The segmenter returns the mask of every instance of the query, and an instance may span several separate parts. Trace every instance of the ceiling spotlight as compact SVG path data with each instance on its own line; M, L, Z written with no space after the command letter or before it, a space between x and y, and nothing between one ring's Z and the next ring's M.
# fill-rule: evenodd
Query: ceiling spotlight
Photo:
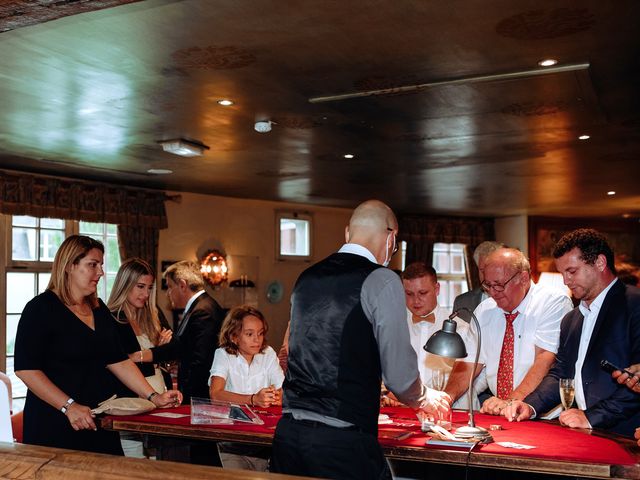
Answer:
M578 136L579 141L580 140L586 140L590 138L590 136L585 134Z
M540 66L544 67L548 67L556 65L558 62L558 60L549 58L550 59L544 59L539 61L538 64Z
M147 173L151 174L158 175L172 174L173 172L172 170L166 169L156 168L152 168L147 170Z
M267 133L271 131L272 127L272 122L270 121L256 121L254 127L255 131L256 131L260 133Z
M227 99L221 99L217 101L218 104L222 106L230 106L234 104L235 103L231 100Z
M198 142L181 139L173 139L169 140L164 140L157 142L161 144L164 151L174 154L187 157L200 156L204 154L204 151L210 149L208 146Z
M612 196L616 194L616 191L609 191L608 190L607 195Z
M354 157L354 155L352 154L345 154L344 157L346 159L353 159Z

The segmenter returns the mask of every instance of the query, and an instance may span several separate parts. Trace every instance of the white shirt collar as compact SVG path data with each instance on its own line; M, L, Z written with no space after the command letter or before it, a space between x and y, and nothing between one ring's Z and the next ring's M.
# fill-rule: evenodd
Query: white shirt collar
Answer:
M530 288L529 288L527 293L519 305L511 312L507 312L503 310L506 313L514 313L518 312L519 314L526 311L526 308L531 298L533 290L534 290L536 286L534 282L532 280L530 283Z
M204 289L197 292L190 298L185 307L184 312L185 313L187 313L192 305L199 296L205 293Z
M587 305L583 299L579 304L579 308L584 317L587 317L590 313L595 311L599 311L609 290L617 280L615 277L606 288L592 301L590 305Z
M366 248L361 245L354 243L347 243L342 246L338 252L339 253L348 253L358 255L366 258L373 263L378 264L378 263L374 255Z

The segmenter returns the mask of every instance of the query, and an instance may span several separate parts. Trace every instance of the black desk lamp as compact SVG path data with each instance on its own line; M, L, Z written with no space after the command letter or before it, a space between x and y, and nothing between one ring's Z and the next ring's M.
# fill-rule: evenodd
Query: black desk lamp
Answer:
M463 358L467 356L467 352L464 342L460 336L456 331L457 323L453 320L457 315L459 311L464 310L471 314L476 327L478 339L475 359L469 382L468 396L469 406L469 421L467 426L460 427L456 430L455 435L461 438L471 438L483 440L491 436L487 430L481 427L477 427L474 420L473 401L473 383L478 363L481 343L481 333L479 323L473 312L469 309L463 307L453 312L443 323L442 329L436 332L431 336L423 347L427 352L444 357L451 358Z

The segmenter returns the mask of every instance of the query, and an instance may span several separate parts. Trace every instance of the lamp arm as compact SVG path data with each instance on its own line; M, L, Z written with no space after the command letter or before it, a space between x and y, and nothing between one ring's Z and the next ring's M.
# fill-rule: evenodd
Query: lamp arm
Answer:
M474 324L477 330L477 345L475 357L472 370L469 381L468 395L469 409L469 421L468 425L471 427L475 427L473 404L473 384L476 374L478 363L481 344L481 331L479 322L473 311L465 307L462 307L452 313L449 318L451 319L455 318L460 311L465 311L469 313L474 322Z

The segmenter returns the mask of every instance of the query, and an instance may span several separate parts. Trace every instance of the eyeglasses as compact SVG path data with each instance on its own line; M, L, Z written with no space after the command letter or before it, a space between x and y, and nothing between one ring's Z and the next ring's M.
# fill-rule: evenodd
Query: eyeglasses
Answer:
M504 291L508 283L514 278L521 273L520 271L515 273L515 274L502 284L498 283L491 285L484 282L481 285L483 289L487 292L488 292L492 289L497 292L500 292Z
M393 238L393 249L391 255L392 256L396 254L398 250L398 245L396 240L396 236L394 233ZM393 233L395 231L391 228L387 227L386 230Z

